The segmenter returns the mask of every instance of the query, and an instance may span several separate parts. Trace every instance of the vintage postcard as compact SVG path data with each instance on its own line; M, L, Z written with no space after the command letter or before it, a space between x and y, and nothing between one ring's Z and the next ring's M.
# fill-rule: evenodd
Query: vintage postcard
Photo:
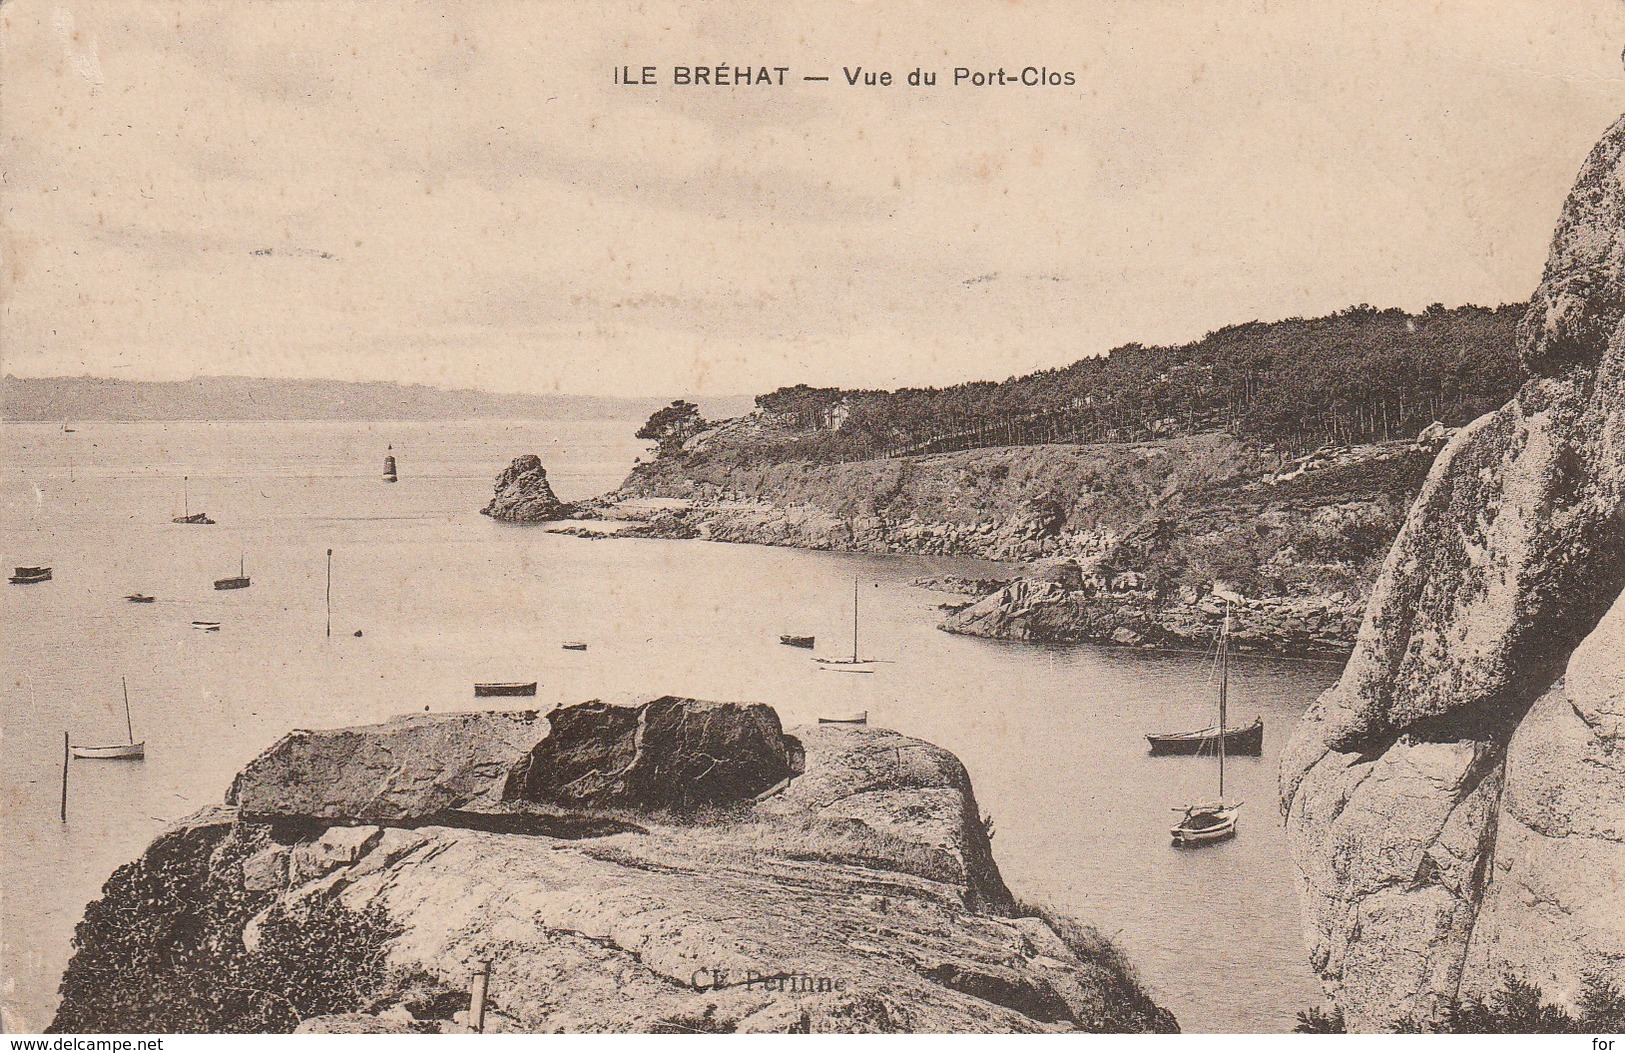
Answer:
M1619 2L814 0L810 3L514 0L10 0L0 6L1 439L0 1018L10 1035L143 1036L246 1034L1156 1033L1565 1033L1608 1051L1625 1017L1625 9Z

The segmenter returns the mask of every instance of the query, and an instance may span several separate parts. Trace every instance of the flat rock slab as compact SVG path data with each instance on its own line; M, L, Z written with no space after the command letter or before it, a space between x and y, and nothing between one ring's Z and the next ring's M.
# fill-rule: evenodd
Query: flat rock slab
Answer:
M390 822L422 820L450 809L497 804L511 771L546 734L548 722L535 711L411 715L376 726L290 733L247 766L234 781L226 802L237 805L243 817Z

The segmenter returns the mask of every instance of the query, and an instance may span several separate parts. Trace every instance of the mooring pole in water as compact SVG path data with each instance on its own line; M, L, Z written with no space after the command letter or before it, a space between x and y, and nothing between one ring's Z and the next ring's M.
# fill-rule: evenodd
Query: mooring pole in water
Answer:
M327 552L326 610L327 618L326 636L331 639L331 605L332 561L333 551L330 547Z
M67 805L69 758L70 753L69 740L69 733L64 730L64 739L61 788L60 819L65 824L67 817Z
M471 982L470 1025L475 1032L483 1033L490 968L490 961L481 960L477 964Z

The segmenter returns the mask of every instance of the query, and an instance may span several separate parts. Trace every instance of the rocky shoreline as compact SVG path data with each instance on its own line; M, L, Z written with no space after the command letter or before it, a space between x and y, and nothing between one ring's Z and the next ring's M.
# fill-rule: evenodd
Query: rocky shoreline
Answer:
M1232 645L1240 652L1338 661L1352 649L1363 613L1364 600L1344 594L1256 599L1190 591L1168 603L1142 591L1110 594L1068 586L1074 568L1058 568L1043 576L1018 578L969 603L947 605L940 628L951 633L997 639L1093 644L1150 649L1205 649L1211 647L1226 612L1231 615Z
M52 1032L454 1032L470 1030L470 973L488 970L487 1032L1029 1032L1178 1030L1172 1017L1141 988L1120 952L1091 928L1017 900L1003 883L966 770L950 752L881 728L824 725L784 732L771 707L664 697L627 707L590 702L540 715L534 711L417 715L370 727L292 733L245 767L224 803L176 824L110 880L79 926Z
M987 638L1171 649L1204 648L1211 642L1223 609L1214 596L1230 596L1238 648L1256 653L1320 659L1345 658L1354 648L1370 583L1410 500L1447 431L1420 440L1328 451L1282 466L1222 435L1098 448L1059 446L990 450L804 469L800 471L721 469L689 452L639 467L619 490L569 508L534 487L540 463L523 457L501 475L488 514L508 520L549 522L551 531L581 538L704 540L825 550L977 558L1005 564L1006 577L956 580L949 591L972 599L960 609L947 604L940 629Z

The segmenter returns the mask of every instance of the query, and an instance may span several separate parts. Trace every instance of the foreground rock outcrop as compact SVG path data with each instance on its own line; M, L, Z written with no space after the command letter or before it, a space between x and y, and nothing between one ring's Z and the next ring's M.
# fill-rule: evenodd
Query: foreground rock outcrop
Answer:
M471 971L489 962L488 1031L1172 1031L1175 1022L1142 991L1119 952L1090 928L1016 903L1000 877L965 768L947 751L882 729L824 725L784 734L772 709L665 697L625 709L591 702L538 717L531 713L416 717L371 728L293 734L250 765L232 788L235 805L204 811L160 836L140 860L118 870L80 924L53 1031L278 1031L382 1033L466 1030ZM356 772L343 772L343 753L356 757Z
M1493 989L1508 970L1540 983L1548 995L1571 999L1589 976L1625 982L1620 881L1625 872L1625 791L1621 763L1620 596L1625 583L1625 180L1624 119L1612 127L1585 163L1559 223L1544 278L1519 331L1524 362L1533 376L1508 405L1462 430L1440 455L1384 565L1354 654L1338 683L1312 706L1282 761L1282 803L1302 889L1312 962L1356 1030L1384 1029L1433 1016L1446 1004Z
M563 518L573 510L557 498L547 480L547 474L539 457L532 454L518 457L496 477L494 497L482 510L482 514L504 521L548 521Z

